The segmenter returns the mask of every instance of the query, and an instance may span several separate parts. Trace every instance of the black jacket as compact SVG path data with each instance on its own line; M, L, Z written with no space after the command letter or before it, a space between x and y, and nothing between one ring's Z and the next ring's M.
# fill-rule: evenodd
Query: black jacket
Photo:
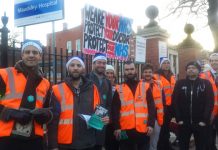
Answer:
M100 95L101 97L101 106L105 107L107 109L109 113L108 114L110 117L111 111L112 95L112 87L110 82L105 76L102 78L102 82L101 84L97 76L94 72L90 72L92 73L87 74L87 77L94 82L94 83L97 87ZM97 143L95 144L99 145L103 145L105 144L106 128L104 127L102 131L97 131L96 136L97 141L96 141Z
M198 78L194 81L190 80L187 78L188 79L184 79L177 81L177 82L174 89L173 96L173 105L177 122L182 121L186 124L198 124L199 122L203 122L207 124L209 124L210 119L214 104L214 95L213 91L212 86L209 81L202 79Z
M59 147L69 149L82 149L89 148L95 145L96 142L95 137L95 130L92 128L87 129L87 126L84 120L81 119L78 115L78 114L82 114L91 115L94 113L94 93L93 82L83 77L82 80L82 84L78 87L80 87L80 92L78 93L74 93L75 89L72 85L72 81L70 78L66 78L65 81L64 81L74 94L74 106L73 127L73 142L70 144L63 145L59 145ZM59 118L61 110L61 105L53 93L51 97L54 104L54 113L53 111L54 116L52 121L49 125L48 129L49 145L49 149L58 147L57 139L57 135Z

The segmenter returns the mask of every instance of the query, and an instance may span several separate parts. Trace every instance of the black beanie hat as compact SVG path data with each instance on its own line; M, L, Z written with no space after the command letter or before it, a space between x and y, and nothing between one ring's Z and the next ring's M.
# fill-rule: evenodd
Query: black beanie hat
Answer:
M196 61L192 61L187 64L185 69L187 70L188 66L192 65L196 67L199 71L200 72L201 71L201 67L199 63Z

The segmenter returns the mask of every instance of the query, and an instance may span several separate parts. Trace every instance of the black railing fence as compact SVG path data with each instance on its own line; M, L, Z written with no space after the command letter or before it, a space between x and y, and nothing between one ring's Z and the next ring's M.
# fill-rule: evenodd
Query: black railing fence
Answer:
M93 56L88 54L85 54L80 51L72 51L70 52L66 49L61 49L57 50L56 47L53 52L50 47L44 47L44 50L42 56L42 61L40 62L40 66L45 76L50 82L55 84L56 83L60 82L65 78L67 74L66 69L66 62L73 56L79 56L83 58L86 67L85 69L86 73L88 73L93 70L92 69L92 60ZM124 74L123 67L124 61L112 59L110 59L108 57L107 64L111 64L115 68L116 76L118 83L121 83L124 79ZM21 59L21 52L20 48L10 47L8 47L8 66L14 66L17 61ZM140 65L136 65L137 69L137 72L139 72Z

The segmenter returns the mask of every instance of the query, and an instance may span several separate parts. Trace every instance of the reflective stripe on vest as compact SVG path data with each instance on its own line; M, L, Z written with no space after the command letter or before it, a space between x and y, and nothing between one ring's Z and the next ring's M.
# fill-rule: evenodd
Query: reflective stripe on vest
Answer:
M163 89L166 90L167 89L171 89L171 86L164 86Z
M59 125L66 125L73 124L73 120L71 119L60 119L59 121Z
M154 100L155 105L157 114L157 121L160 126L163 125L163 119L164 113L163 109L162 96L162 89L158 81L154 80L155 85L154 83L153 85L152 94L153 94Z
M123 91L122 84L120 84L120 91L119 89L121 103L121 105L123 101L123 105L125 103L124 98Z
M136 117L139 118L143 118L148 117L148 114L142 113L136 113Z
M12 68L6 68L7 73L8 75L8 79L10 91L10 93L5 95L5 96L0 99L1 100L6 100L15 98L20 99L22 99L23 93L16 93L15 86L15 81L12 70L10 69ZM42 102L43 104L44 102L44 98L36 93L36 99Z
M64 91L63 84L58 84L58 88L61 96L62 96L61 107L61 112L63 112L67 110L72 110L73 108L73 104L70 104L66 105L65 92Z
M163 109L159 109L158 108L157 113L163 113Z
M121 117L130 115L134 114L134 110L129 110L131 111L125 112L120 113L120 116L123 116Z
M55 96L59 102L61 106L61 111L59 119L58 130L58 134L57 138L58 140L58 144L72 144L72 143L74 140L74 121L74 117L78 117L76 116L74 116L74 95L73 91L68 87L68 85L64 82L53 86L52 88ZM90 91L93 92L93 96L87 97L88 101L93 101L94 103L93 102L94 108L92 105L86 106L90 108L91 106L93 113L96 106L96 105L100 104L100 98L99 94L97 90L97 88L93 83L93 88L89 88L87 92L89 93Z
M214 106L212 114L215 116L217 116L218 114L218 89L215 83L215 81L211 72L209 71L205 72L200 74L200 78L202 78L208 80L211 84L213 89L214 97Z
M22 99L23 93L9 93L11 94L6 94L5 96L0 99L1 100L6 100L15 98L20 99ZM36 95L36 98L37 100L42 102L43 104L45 100L41 95L40 97L37 93Z
M165 96L166 100L166 105L171 105L172 98L171 98L174 87L175 81L175 76L171 76L170 79L170 80L169 82L166 78L162 77L161 76L160 74L156 74L156 78L161 81L163 85L163 89L166 97Z
M172 94L168 93L169 94L165 94L166 97L171 97Z
M5 96L0 99L0 104L2 104L7 107L9 107L15 109L19 109L22 100L23 94L23 93L25 90L25 82L27 81L25 77L24 77L22 73L18 73L16 69L12 67L4 69L3 68L1 73L5 72L4 73L3 76L8 78L4 78L4 81L6 85L6 92ZM42 80L36 88L36 101L35 108L42 108L43 106L44 100L45 98L50 85L48 81L47 80L43 78ZM0 120L0 135L1 137L10 136L14 125L15 121L13 120L6 122L4 122ZM34 127L35 135L39 136L43 136L43 130L41 125L34 121L34 123L33 121Z
M215 93L214 91L214 96L217 96L218 95L218 91L216 91Z
M154 101L155 105L160 104L162 103L162 99L154 99Z
M133 129L135 128L138 132L145 133L147 132L147 128L148 112L146 97L146 92L148 85L147 87L148 84L144 82L139 82L136 89L135 94L135 96L132 94L131 89L127 86L123 84L117 86L117 91L118 91L121 103L120 116L119 122L122 130ZM129 93L130 91L131 93L131 94Z
M121 105L123 106L127 106L133 104L134 102L134 100L128 100L130 101L125 102L127 101L121 101Z

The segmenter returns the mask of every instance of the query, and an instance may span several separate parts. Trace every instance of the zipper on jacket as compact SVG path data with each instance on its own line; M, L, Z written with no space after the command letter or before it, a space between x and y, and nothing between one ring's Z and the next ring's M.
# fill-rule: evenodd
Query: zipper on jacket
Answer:
M190 113L191 125L193 121L192 118L192 104L193 90L193 85L191 83L191 100L190 109Z

